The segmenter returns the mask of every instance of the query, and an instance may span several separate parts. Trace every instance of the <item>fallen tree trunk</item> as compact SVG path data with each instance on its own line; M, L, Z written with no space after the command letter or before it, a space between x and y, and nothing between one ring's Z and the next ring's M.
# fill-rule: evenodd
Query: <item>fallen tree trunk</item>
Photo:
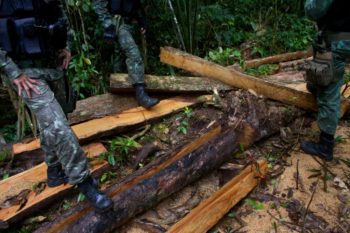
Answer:
M146 89L150 92L176 93L210 93L215 89L219 91L225 91L232 90L232 87L226 85L220 82L205 78L199 77L189 77L167 76L163 76L145 75L145 81L147 85ZM117 93L134 91L133 87L128 79L128 74L113 74L110 78L110 88L111 92Z
M105 117L105 116L114 114L119 113L128 109L134 108L138 106L138 104L134 96L121 95L117 95L108 93L109 94L105 94L88 98L77 102L77 107L73 113L68 114L69 123L72 125L93 119Z
M305 51L301 51L283 54L273 56L262 58L251 60L246 61L245 63L245 67L248 68L258 67L258 66L266 64L274 64L282 62L284 62L306 58L313 56L313 52L312 50L309 50Z
M103 215L98 214L90 208L83 206L75 208L64 214L56 221L37 230L38 233L69 232L109 232L121 225L137 214L148 209L167 197L204 175L217 168L224 162L232 158L233 154L261 139L279 131L281 126L285 126L291 122L295 118L298 111L292 109L291 112L282 111L282 107L267 105L266 102L258 102L256 98L249 95L241 104L241 109L237 109L236 116L237 118L236 127L225 126L226 130L218 136L217 133L210 133L209 142L205 143L206 140L202 140L204 145L200 145L195 148L192 146L199 144L195 141L189 145L184 147L180 153L170 157L165 163L161 160L156 161L138 172L132 175L127 181L109 188L108 195L114 200L114 210ZM158 169L150 174L149 169ZM247 122L241 120L247 118Z
M231 86L247 90L252 90L259 94L271 99L283 102L284 103L296 106L304 109L316 111L317 107L315 100L311 93L301 91L279 84L275 82L271 82L248 75L229 68L224 67L173 48L168 47L164 48L161 48L161 53L160 57L162 62L193 73L221 81ZM350 107L350 102L343 98L341 108L341 117Z
M265 176L267 172L267 161L262 161L256 164L252 164L245 168L239 175L235 177L223 187L194 209L181 220L170 228L166 233L204 233L208 231L234 206L254 189L259 182L260 178Z
M38 210L39 209L44 207L51 203L58 198L61 197L71 190L72 186L67 184L52 188L46 187L46 185L41 183L45 182L47 177L46 172L48 166L44 163L41 164L0 182L1 196L0 205L3 205L9 197L15 197L25 190L29 190L27 196L23 198L24 203L18 203L8 206L8 208L0 208L0 221L6 222L9 224L16 222L29 214ZM89 145L88 145L83 148L89 158L95 158L107 151L101 143L94 143ZM102 160L98 161L94 161L90 164L92 173L97 175L104 171L108 166L108 162ZM43 185L44 189L39 191L41 193L35 193L39 190L33 190L33 186L38 186Z
M211 97L205 96L201 98L189 97L179 97L163 100L151 110L147 110L141 107L130 109L118 114L104 117L99 119L96 119L72 126L72 128L80 142L86 142L98 137L109 135L114 132L118 132L141 124L145 122L151 121L180 110L186 107L194 105L208 100ZM40 148L40 140L36 139L28 143L22 143L14 144L12 149L14 154L22 153L28 151L32 151Z

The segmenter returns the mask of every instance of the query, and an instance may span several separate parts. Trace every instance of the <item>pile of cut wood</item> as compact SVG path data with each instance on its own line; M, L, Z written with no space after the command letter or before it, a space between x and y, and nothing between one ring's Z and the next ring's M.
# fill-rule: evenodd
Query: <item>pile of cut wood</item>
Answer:
M305 84L301 79L296 82L285 80L278 75L263 79L247 75L230 67L224 67L172 48L161 48L161 62L186 70L200 77L145 76L149 91L153 93L157 92L182 94L182 96L163 99L155 108L148 110L138 107L134 99L125 95L108 94L87 99L79 102L76 111L69 116L72 127L90 159L92 173L96 176L109 169L108 162L97 158L107 150L98 139L125 132L141 125L148 124L187 107L215 101L217 93L223 91L230 91L237 88L245 90L244 101L231 117L230 122L212 123L196 138L186 145L155 160L104 190L114 202L113 210L104 214L98 214L86 203L79 204L51 221L39 227L35 232L110 232L124 224L136 215L146 210L230 160L233 154L251 146L258 141L279 132L280 128L289 125L302 111L298 109L317 110L313 96L305 90ZM39 209L44 209L60 198L72 191L73 187L66 185L54 188L45 187L46 165L42 163L0 182L0 228L6 228L29 216ZM267 173L267 161L252 161L242 169L240 173L209 198L196 207L179 222L170 228L168 232L205 232L212 228L227 212L251 191ZM247 62L248 67L269 63L279 63L282 70L303 63L297 59L309 57L311 52L307 51ZM13 159L30 155L37 156L42 153L39 139L13 145ZM115 93L128 92L132 89L125 74L111 75L111 90ZM294 106L293 111L280 111L271 100ZM342 113L346 112L350 105L345 98L342 103ZM200 94L214 93L214 95L200 96Z

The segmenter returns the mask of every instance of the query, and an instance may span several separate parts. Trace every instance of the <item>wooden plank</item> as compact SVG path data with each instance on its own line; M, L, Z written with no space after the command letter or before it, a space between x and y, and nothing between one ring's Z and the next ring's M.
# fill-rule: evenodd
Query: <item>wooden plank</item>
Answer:
M245 74L233 69L227 68L181 51L170 47L161 48L160 57L162 62L188 71L196 74L214 79L235 87L247 90L252 90L259 94L271 99L283 102L284 103L292 105L308 110L317 111L317 107L316 102L312 94L304 91L300 91L274 82L261 79ZM341 109L341 117L350 107L350 102L343 98Z
M146 90L150 92L179 93L192 93L196 92L203 93L210 93L215 89L219 91L225 91L232 90L232 87L229 86L217 81L206 78L198 77L189 77L169 76L165 76L145 75L145 81L147 84ZM112 74L110 78L110 90L115 93L126 92L134 90L128 79L128 74Z
M208 231L227 213L242 199L252 191L257 185L259 183L260 177L264 177L268 171L267 166L267 161L259 161L258 165L251 165L245 168L239 175L235 177L218 191L194 209L181 220L166 231L169 233L204 233ZM257 168L259 165L259 171Z
M27 201L24 207L19 210L20 206L18 205L11 206L10 208L0 209L0 220L9 223L13 223L33 212L48 205L71 190L72 186L67 184L52 188L46 187L40 194L36 195L34 191L31 191L27 197ZM15 196L23 190L26 189L32 189L33 185L45 181L47 176L46 174L47 166L45 163L41 163L41 164L0 182L1 196L5 197L8 196ZM84 150L89 158L95 158L108 150L100 143L94 143L83 147ZM108 168L108 162L100 160L102 161L95 161L90 164L92 174L98 174Z
M251 68L266 64L275 64L277 63L289 61L296 60L313 56L313 52L312 50L308 50L306 51L300 51L289 53L282 54L268 57L250 60L246 61L245 63L245 67L247 68Z
M138 105L134 95L117 95L108 93L102 95L94 96L77 102L77 107L73 113L68 114L69 123L72 125L86 121L107 116L108 115L116 114L129 109L137 107Z
M149 110L144 109L143 107L139 107L127 110L121 113L92 120L77 125L71 126L80 141L86 141L91 140L97 137L106 136L114 132L119 132L126 129L131 126L135 126L167 115L178 111L186 107L188 107L207 100L211 97L208 96L203 96L202 98L190 97L179 97L163 100L153 108ZM18 143L13 145L13 153L17 154L38 149L40 148L40 140L36 139L28 143Z

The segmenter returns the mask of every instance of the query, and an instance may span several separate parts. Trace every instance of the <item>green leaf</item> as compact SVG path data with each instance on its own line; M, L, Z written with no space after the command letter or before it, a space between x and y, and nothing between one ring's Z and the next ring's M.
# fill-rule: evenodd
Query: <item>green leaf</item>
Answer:
M83 193L79 193L77 200L78 203L84 201L86 198L84 194Z
M249 205L255 210L263 210L264 208L264 207L263 203L257 201L252 199L247 198L245 201L248 205Z

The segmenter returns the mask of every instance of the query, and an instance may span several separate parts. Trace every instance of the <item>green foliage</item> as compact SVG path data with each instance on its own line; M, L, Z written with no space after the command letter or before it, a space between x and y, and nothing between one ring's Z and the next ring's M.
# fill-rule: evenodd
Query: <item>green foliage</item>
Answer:
M255 210L263 210L264 208L264 207L263 203L257 201L252 199L247 198L245 201L245 202Z
M336 135L335 142L337 144L344 143L345 141L345 140L344 136L340 135L338 135L337 137Z
M112 152L117 152L123 155L128 155L129 151L136 149L141 147L142 146L133 139L128 137L117 137L111 141L110 150Z
M249 68L244 71L247 73L256 76L265 76L270 75L276 72L279 68L279 66L275 64L266 64L268 65L263 65L253 68Z
M232 48L228 48L222 49L220 46L218 49L209 51L208 55L206 57L207 60L226 66L231 65L235 63L243 64L243 61L241 53L238 49Z
M9 124L11 125L7 125L3 126L0 130L0 133L3 135L6 142L12 142L16 141L16 136L17 138L16 134L17 130L16 128L16 124Z
M79 202L83 202L86 198L84 194L83 193L79 193L78 198L77 196L77 200L78 204Z
M9 173L5 173L2 178L2 180L4 180L10 177L10 174Z
M63 210L69 210L72 206L72 205L68 200L64 200L61 206Z
M187 134L189 125L188 121L191 117L193 113L193 110L190 108L186 107L184 110L177 115L175 125L176 123L176 128L178 133Z
M113 178L117 177L117 173L115 172L110 171L103 173L101 177L100 178L100 182L103 183L107 182L108 181Z

